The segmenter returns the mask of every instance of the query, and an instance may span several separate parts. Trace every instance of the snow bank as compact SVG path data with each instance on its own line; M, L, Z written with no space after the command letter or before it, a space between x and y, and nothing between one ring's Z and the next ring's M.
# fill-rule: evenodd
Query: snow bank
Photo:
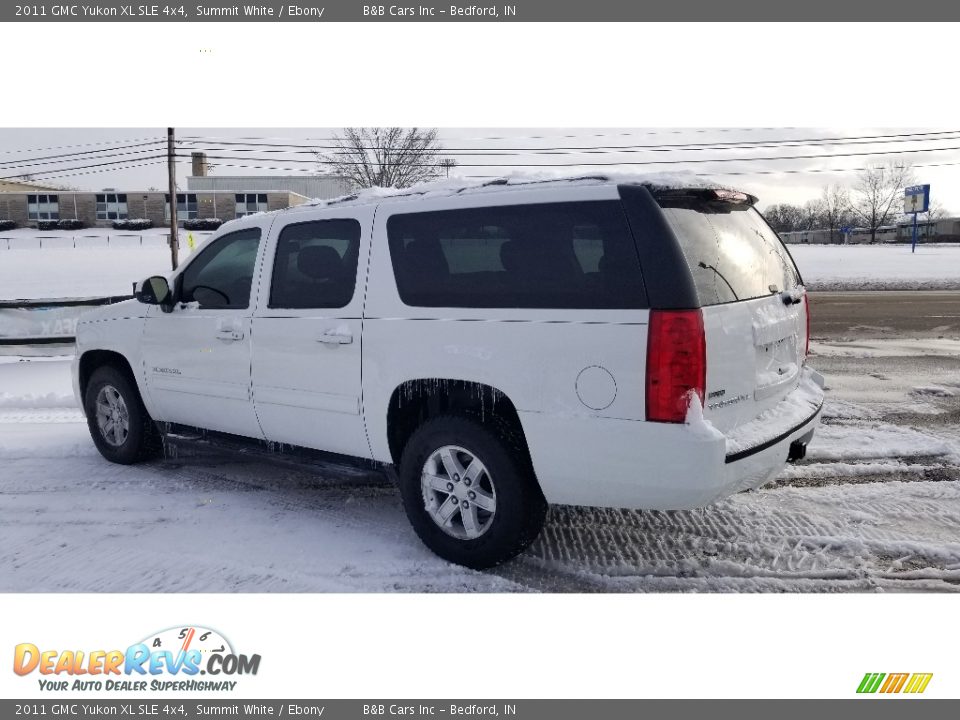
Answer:
M849 478L868 476L901 474L922 475L930 469L929 465L908 463L896 459L882 460L856 463L837 462L812 463L786 466L779 477L791 479L826 479Z
M0 460L7 461L28 459L36 461L99 456L90 438L89 432L85 423L71 423L46 424L38 423L24 423L13 425L0 423Z
M811 341L811 350L814 355L821 356L851 357L862 358L922 357L936 356L955 357L960 356L960 341L946 338L899 339L858 339L854 342L842 341Z
M814 290L875 290L960 289L960 245L944 244L920 245L913 254L909 245L802 245L792 244L788 247L799 268L807 287Z
M861 422L856 424L820 425L808 447L807 458L815 461L834 460L845 461L867 459L897 457L903 458L948 456L954 451L947 443L940 439L909 428L874 422L868 423Z
M70 369L70 359L61 357L52 359L38 359L0 362L0 409L39 409L76 408L76 403L73 393Z
M72 392L68 393L60 393L54 392L42 394L27 393L23 394L12 394L0 392L0 409L16 408L21 409L38 409L69 408L76 407L76 401Z

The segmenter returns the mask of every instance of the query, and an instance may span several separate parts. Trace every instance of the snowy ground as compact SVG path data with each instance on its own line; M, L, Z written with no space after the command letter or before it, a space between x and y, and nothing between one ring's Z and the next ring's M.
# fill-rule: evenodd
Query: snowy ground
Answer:
M438 560L419 543L404 518L396 491L376 475L357 480L181 448L177 456L135 467L109 465L96 454L69 386L69 358L0 358L0 591L731 591L960 590L960 343L955 334L918 340L877 331L882 340L870 340L867 325L856 332L816 343L814 363L829 378L824 422L805 462L790 467L769 487L693 512L639 512L554 507L542 537L520 559L494 571L479 574ZM44 233L43 248L26 232L0 233L0 299L120 294L129 292L131 281L168 270L169 258L162 230L142 235L109 231ZM809 284L819 287L960 287L960 246L921 246L915 256L905 246L790 246Z
M132 283L150 275L169 273L170 262L166 230L156 228L142 233L95 229L72 232L54 231L44 233L24 229L0 233L0 300L130 294ZM923 245L912 255L908 245L872 246L868 245L836 246L791 245L790 249L808 285L813 289L960 289L960 245ZM186 231L181 231L181 257L189 253ZM197 245L211 233L193 232Z
M815 363L830 381L823 425L804 463L788 468L771 486L692 512L644 512L554 507L542 537L520 559L488 573L473 572L441 561L424 549L408 526L395 489L377 476L358 479L319 476L303 469L248 461L210 451L181 450L176 457L134 467L112 466L97 455L69 389L68 358L0 359L0 591L294 591L960 591L960 340L817 342Z
M78 231L54 231L44 232L22 229L0 233L0 300L105 296L131 294L132 283L156 274L167 274L170 270L169 231L160 227L141 232L119 231L108 229L90 229ZM181 229L179 235L181 260L190 253L187 234L192 234L196 246L210 236L211 232L187 231Z
M808 286L816 290L867 290L960 289L960 245L946 244L919 245L913 254L909 245L802 245L790 244L789 248Z

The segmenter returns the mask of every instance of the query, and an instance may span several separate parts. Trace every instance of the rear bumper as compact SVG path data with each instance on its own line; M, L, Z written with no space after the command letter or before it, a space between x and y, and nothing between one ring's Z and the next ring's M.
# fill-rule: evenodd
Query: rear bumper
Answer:
M535 471L549 503L648 509L683 509L702 506L743 490L759 487L776 476L799 446L809 442L817 425L823 400L822 376L805 367L799 387L774 408L747 425L725 436L714 428L589 417L561 417L539 413L520 412Z

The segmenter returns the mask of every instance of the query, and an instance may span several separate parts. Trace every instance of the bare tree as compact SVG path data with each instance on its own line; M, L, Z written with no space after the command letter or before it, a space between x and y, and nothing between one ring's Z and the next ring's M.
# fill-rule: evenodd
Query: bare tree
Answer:
M821 199L813 199L807 201L800 209L800 217L798 230L812 230L824 227L824 209Z
M334 136L335 149L326 153L316 153L324 172L332 172L347 178L360 188L379 187L407 188L417 183L437 178L441 173L439 153L442 149L438 141L436 129L387 127L389 128L345 128L342 135Z
M822 226L830 232L830 244L834 242L835 233L845 226L852 223L849 192L846 187L839 184L823 187L820 200L822 211Z
M927 211L922 214L925 222L935 223L943 219L947 216L947 212L942 203L934 200L931 200Z
M900 214L904 188L912 182L913 175L911 166L893 163L886 165L876 165L870 166L861 171L854 186L851 207L852 212L857 221L870 231L871 243L875 242L878 228L888 224Z
M786 203L781 203L767 208L763 214L767 221L776 232L789 232L802 229L803 211L800 207Z

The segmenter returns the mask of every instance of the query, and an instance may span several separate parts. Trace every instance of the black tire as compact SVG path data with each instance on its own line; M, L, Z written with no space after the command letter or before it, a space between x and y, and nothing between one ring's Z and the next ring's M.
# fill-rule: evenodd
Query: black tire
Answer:
M428 421L415 431L404 448L399 470L399 484L405 512L416 533L428 548L442 558L454 563L476 569L490 568L511 559L528 547L539 534L544 524L547 505L524 451L501 433L472 418L446 415ZM496 509L488 527L479 537L468 539L451 536L436 523L427 510L420 479L425 465L432 454L444 446L456 446L466 449L486 466L495 489Z
M154 422L147 412L135 383L130 379L129 375L112 365L106 365L98 368L93 372L87 384L84 399L84 407L89 431L95 445L103 457L112 462L120 464L132 464L158 456L162 449L161 438ZM128 417L128 430L124 439L118 445L109 440L100 429L97 418L97 399L101 390L108 387L115 389L123 401Z

